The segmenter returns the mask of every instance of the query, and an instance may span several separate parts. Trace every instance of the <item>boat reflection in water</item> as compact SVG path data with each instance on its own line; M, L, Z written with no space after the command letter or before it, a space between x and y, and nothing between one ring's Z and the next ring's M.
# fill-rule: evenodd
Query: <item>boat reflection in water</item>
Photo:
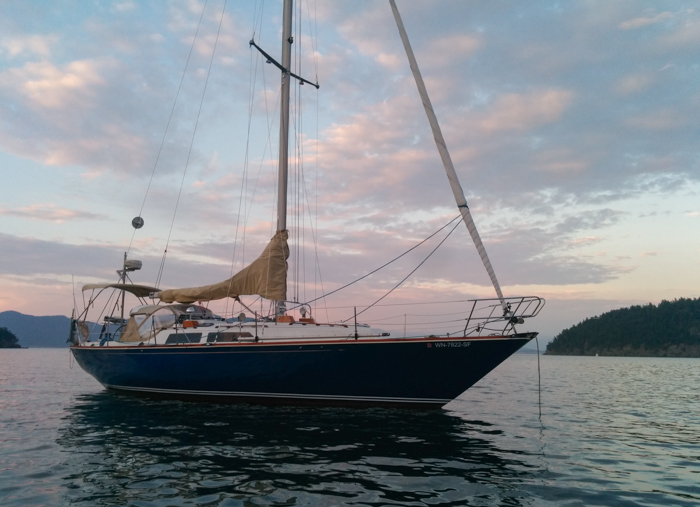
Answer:
M75 505L97 505L186 504L239 505L250 502L256 505L319 505L411 503L442 504L474 499L493 504L530 505L534 498L517 487L531 481L541 473L538 457L519 450L500 449L494 442L494 428L489 423L465 420L448 411L421 412L376 408L361 411L343 408L317 408L198 404L136 398L108 391L80 397L70 406L57 442L67 452L69 473L63 478L66 502Z

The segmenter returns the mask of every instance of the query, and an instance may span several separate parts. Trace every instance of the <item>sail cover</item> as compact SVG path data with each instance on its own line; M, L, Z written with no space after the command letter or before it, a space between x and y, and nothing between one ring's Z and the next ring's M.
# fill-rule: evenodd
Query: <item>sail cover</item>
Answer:
M264 298L277 301L286 299L287 260L289 256L289 248L287 243L288 231L284 230L276 233L259 257L249 265L229 279L215 284L199 287L165 290L158 293L160 300L166 303L189 303L222 299L228 297L234 298L241 295L259 295Z

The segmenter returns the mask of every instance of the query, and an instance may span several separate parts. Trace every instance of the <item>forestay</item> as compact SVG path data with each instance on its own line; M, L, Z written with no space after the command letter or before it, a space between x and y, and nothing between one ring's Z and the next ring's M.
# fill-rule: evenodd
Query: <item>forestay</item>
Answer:
M440 155L455 199L466 226L479 254L505 312L508 311L501 289L468 207L465 195L459 181L437 119L430 100L422 77L397 7L394 0L389 0L409 62L425 111L428 118L437 148Z

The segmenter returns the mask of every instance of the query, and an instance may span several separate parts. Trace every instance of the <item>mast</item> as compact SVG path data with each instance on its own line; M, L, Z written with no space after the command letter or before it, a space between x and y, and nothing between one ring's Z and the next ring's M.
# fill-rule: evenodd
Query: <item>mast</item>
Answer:
M290 76L291 52L291 46L293 42L292 33L292 22L293 0L285 0L283 14L282 49L281 95L280 118L279 153L278 185L277 220L277 232L286 230L287 212L288 161L289 125Z
M289 126L289 114L291 47L293 40L291 32L292 24L293 0L284 0L283 16L281 74L281 94L279 148L278 177L277 232L286 231L287 211L288 163ZM280 316L286 314L286 306L284 301L275 301L275 316Z
M297 79L301 85L308 84L318 89L319 85L301 77L291 71L291 45L293 44L292 29L293 0L284 0L283 14L282 47L282 54L281 63L278 62L251 39L249 45L256 48L266 59L267 63L272 64L281 70L280 130L279 145L278 180L277 221L277 234L285 232L285 243L286 241L287 219L288 164L290 83L292 78ZM275 314L279 316L285 314L285 302L278 299L275 303Z
M389 0L397 25L422 102L431 127L436 145L444 166L457 206L489 276L505 313L510 311L505 301L499 284L468 207L467 201L455 170L435 113L430 100L415 57L398 10L394 0Z

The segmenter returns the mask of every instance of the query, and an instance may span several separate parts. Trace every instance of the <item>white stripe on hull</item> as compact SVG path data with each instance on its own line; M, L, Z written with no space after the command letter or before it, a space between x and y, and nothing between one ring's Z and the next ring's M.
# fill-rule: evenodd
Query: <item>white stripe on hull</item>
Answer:
M326 400L352 402L385 403L426 404L443 405L453 400L449 399L415 398L389 397L354 396L334 395L323 395L288 393L237 392L233 391L214 391L182 390L120 386L106 384L102 384L109 389L158 394L162 394L196 396L223 397L256 398L314 400Z

